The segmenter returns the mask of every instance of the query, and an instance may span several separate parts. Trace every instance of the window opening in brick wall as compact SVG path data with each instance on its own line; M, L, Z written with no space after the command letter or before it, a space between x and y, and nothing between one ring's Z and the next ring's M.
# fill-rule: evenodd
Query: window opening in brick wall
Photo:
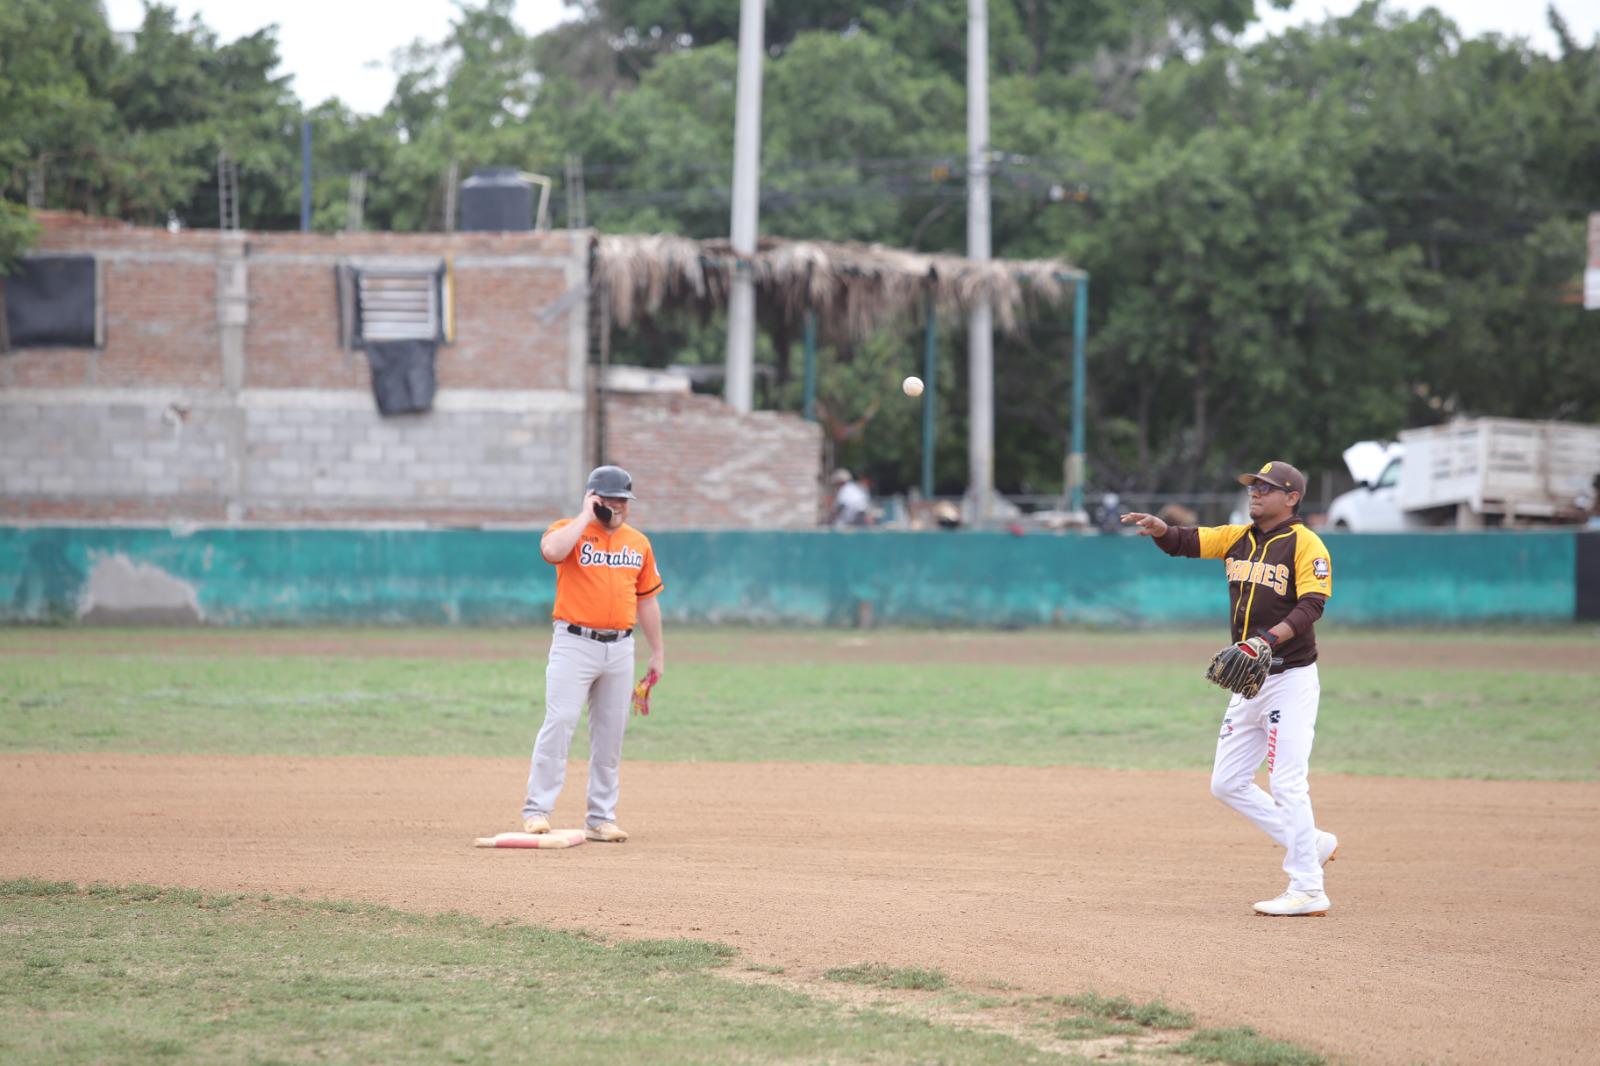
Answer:
M104 345L103 281L98 261L93 255L44 255L24 256L10 275L0 278L0 303L4 304L0 322L0 349L49 346L98 348Z
M367 341L437 339L441 333L440 298L437 274L382 273L373 271L360 271L358 278L358 294L362 339Z
M436 261L429 265L360 263L341 266L338 277L338 290L342 327L342 345L346 348L363 347L366 343L406 340L438 341L445 338L443 266Z

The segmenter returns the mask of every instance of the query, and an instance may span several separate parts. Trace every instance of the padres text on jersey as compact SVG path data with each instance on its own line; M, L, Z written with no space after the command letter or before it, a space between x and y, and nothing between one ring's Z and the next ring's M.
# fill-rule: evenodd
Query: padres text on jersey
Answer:
M1236 642L1282 622L1305 596L1326 600L1332 595L1332 571L1330 554L1318 535L1304 526L1298 515L1266 531L1252 524L1208 527L1173 527L1156 543L1168 554L1222 560L1229 585L1231 635ZM1317 656L1313 624L1294 625L1297 632L1274 650L1284 663L1273 672L1315 663Z
M648 537L625 523L614 531L592 522L568 556L557 564L557 587L553 618L591 628L623 630L635 627L638 602L660 593L663 586ZM551 524L546 534L567 525L572 519L564 519Z

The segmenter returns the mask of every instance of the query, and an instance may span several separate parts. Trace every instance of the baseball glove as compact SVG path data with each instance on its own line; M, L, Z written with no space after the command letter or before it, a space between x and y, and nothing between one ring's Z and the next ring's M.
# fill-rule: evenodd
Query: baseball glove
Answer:
M1252 637L1223 648L1214 656L1206 672L1206 678L1220 686L1251 700L1258 694L1273 664L1272 649L1268 642L1260 637Z
M652 670L638 682L634 688L631 700L631 710L634 715L648 716L650 709L650 700L651 690L660 678L657 672Z

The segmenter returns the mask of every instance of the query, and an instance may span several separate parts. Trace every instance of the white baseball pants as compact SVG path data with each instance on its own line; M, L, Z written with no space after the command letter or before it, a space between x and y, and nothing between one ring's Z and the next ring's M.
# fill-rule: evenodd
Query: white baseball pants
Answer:
M546 714L533 751L523 816L549 815L563 786L571 741L586 700L589 705L590 753L586 824L593 826L614 821L619 792L619 771L633 683L634 641L632 635L607 644L567 632L563 624L556 625L546 671Z
M1236 694L1228 705L1216 750L1211 786L1212 794L1250 819L1287 851L1283 865L1293 891L1322 892L1323 872L1317 857L1317 834L1309 792L1308 771L1320 696L1320 683L1315 663L1269 676L1255 698L1247 700ZM1256 786L1253 775L1265 757L1272 795Z

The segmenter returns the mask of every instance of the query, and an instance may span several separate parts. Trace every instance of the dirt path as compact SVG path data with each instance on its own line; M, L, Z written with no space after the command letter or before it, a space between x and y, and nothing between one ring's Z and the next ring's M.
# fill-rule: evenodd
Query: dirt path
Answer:
M1127 994L1196 1009L1205 1024L1246 1024L1364 1062L1589 1063L1600 1040L1600 977L1593 886L1600 882L1600 784L1432 781L1317 776L1313 785L1321 821L1343 838L1328 884L1336 908L1328 919L1276 920L1253 917L1248 904L1281 888L1278 853L1247 824L1210 799L1202 774L1063 769L632 763L626 769L625 823L635 840L547 853L473 850L471 837L512 827L525 767L521 760L7 755L0 758L0 877L147 882L367 900L425 912L450 909L630 937L693 936L736 944L750 961L780 964L801 975L860 961L941 967L960 981L1007 981L1033 992ZM574 767L556 823L581 825L582 767Z
M1158 631L1133 637L1124 631L1058 630L837 630L718 628L674 629L671 648L674 662L802 664L1004 664L1063 667L1085 665L1145 666L1152 662L1206 663L1227 636L1225 627L1183 631ZM543 626L514 629L206 629L58 629L0 628L0 657L69 654L205 657L219 656L450 659L473 661L544 659L550 638ZM1400 630L1378 633L1334 629L1317 637L1327 661L1378 669L1501 670L1509 668L1592 675L1600 672L1600 628L1590 627L1537 632L1537 637Z

